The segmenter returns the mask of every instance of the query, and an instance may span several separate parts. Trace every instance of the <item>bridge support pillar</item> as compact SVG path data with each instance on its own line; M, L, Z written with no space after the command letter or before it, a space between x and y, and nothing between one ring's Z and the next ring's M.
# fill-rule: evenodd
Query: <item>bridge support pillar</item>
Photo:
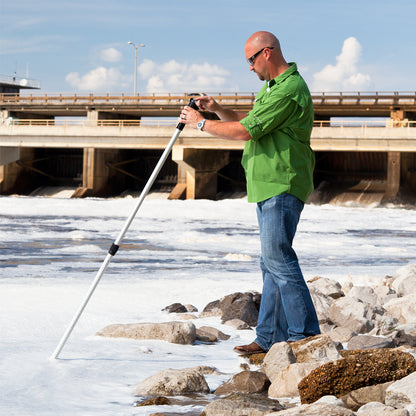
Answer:
M229 152L227 151L199 149L174 147L172 153L172 160L178 164L180 169L185 172L186 190L186 199L215 199L217 192L217 172L229 163ZM182 184L178 183L179 187Z
M5 194L26 192L27 190L31 188L31 175L24 167L18 163L19 160L32 160L34 157L34 150L31 148L17 148L18 154L14 154L15 151L12 152L12 160L16 155L17 159L5 163L0 166L0 194ZM0 148L0 155L4 149L5 148Z
M111 193L113 175L107 163L117 160L119 151L112 149L106 149L84 148L83 155L83 164L82 187L78 188L72 196L72 198L90 196L104 196Z
M393 199L396 197L400 187L400 181L401 163L400 165L401 153L399 152L388 152L387 161L387 182L386 191L383 199L388 201Z

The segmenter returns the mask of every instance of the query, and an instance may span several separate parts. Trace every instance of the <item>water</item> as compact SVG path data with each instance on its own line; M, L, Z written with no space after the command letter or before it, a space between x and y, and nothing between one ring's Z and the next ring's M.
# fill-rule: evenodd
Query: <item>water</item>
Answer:
M188 201L146 200L134 220L117 254L113 259L61 354L59 360L49 361L50 357L87 292L113 241L118 235L137 200L133 198L107 199L72 199L20 197L1 197L0 205L0 414L21 416L126 415L148 415L157 411L181 412L179 405L147 409L133 407L138 398L131 395L135 384L165 368L187 368L203 364L215 366L224 375L207 377L211 390L241 370L239 359L232 350L234 346L253 341L253 331L238 331L222 324L217 317L193 320L196 326L211 325L230 335L230 339L214 345L181 346L153 340L140 341L102 338L94 334L105 326L113 323L162 322L178 318L161 311L166 306L175 302L194 305L201 311L207 303L236 291L261 290L261 277L259 271L259 243L255 206L242 199L215 201ZM395 208L321 206L307 205L304 210L295 241L295 245L306 280L318 275L344 282L349 281L362 285L378 283L386 275L395 275L399 267L416 262L416 218L414 210ZM194 406L201 413L202 407Z

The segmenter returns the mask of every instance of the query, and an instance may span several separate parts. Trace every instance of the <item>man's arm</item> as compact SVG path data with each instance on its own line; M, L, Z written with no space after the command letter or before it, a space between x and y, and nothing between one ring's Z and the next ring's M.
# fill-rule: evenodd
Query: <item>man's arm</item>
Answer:
M209 111L217 114L221 121L215 120L206 120L204 126L203 131L220 138L230 140L240 140L247 141L251 139L251 137L248 132L239 121L247 115L243 112L236 112L230 109L226 109L209 96L202 96L200 97L196 97L195 100L199 108L203 111ZM198 121L202 121L203 117L199 112L194 110L187 105L182 111L179 121L195 129L197 128Z
M203 131L220 138L230 140L238 140L247 141L251 139L250 135L243 125L238 121L228 121L206 120L204 126Z

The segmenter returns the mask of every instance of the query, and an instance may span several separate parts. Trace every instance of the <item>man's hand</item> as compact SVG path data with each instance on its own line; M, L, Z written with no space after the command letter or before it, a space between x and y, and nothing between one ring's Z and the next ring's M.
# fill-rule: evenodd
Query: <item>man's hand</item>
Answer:
M189 106L185 106L182 111L178 120L179 123L182 123L191 127L192 128L196 129L197 127L198 122L202 120L204 118L203 117L200 113Z
M194 99L201 111L207 111L216 113L217 112L221 111L222 107L222 106L217 103L211 96L198 96L200 97L195 97Z

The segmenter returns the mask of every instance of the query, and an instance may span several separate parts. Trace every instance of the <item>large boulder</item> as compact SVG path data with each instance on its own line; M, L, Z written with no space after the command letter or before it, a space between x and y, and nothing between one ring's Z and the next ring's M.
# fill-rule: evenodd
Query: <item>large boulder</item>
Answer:
M331 305L328 312L330 320L338 326L345 327L356 333L368 333L374 326L372 320L374 316L374 311L369 304L356 300L348 296L346 296L335 300Z
M288 397L294 397L299 395L298 386L299 382L314 370L320 366L320 362L314 362L310 363L294 363L279 371L275 376L269 388L268 393L269 397L275 398Z
M306 338L299 341L293 342L290 343L293 352L297 363L316 362L324 363L342 358L337 349L335 344L328 335L320 334L315 336Z
M416 264L412 264L410 265L404 266L397 270L397 274L396 278L392 281L392 288L397 292L399 296L405 296L411 294L416 295Z
M325 295L333 299L336 299L344 296L344 293L339 282L331 279L317 276L307 282L309 289L315 289L319 291Z
M416 322L416 294L408 294L408 295L390 300L390 301L385 304L384 307L388 312L392 316L398 320L400 324L410 324Z
M219 395L223 395L233 393L244 393L248 394L266 392L270 384L270 382L265 373L258 371L244 371L235 375L229 380L223 384L218 387L214 392L214 394Z
M385 337L365 335L359 335L351 338L347 345L347 349L350 350L376 349L386 348L390 348L395 346L393 340Z
M130 338L139 340L148 339L156 339L178 344L193 344L196 338L196 327L190 322L169 322L165 323L147 323L125 324L115 324L107 326L96 334L100 336Z
M382 416L408 416L408 412L404 409L396 409L390 406L386 406L385 404L377 402L371 402L362 406L357 412L357 416L375 416L373 415Z
M224 398L212 402L205 407L204 412L205 416L263 416L272 412L278 411L284 409L277 400L268 399L265 395L233 393L232 394Z
M351 410L338 405L327 403L315 403L311 405L304 405L298 406L277 412L267 414L266 416L355 416L355 413Z
M376 402L385 403L386 390L394 381L384 383L370 386L363 387L352 391L340 397L340 398L344 403L346 407L350 409L355 411L364 405L370 402Z
M216 316L220 316L223 323L236 319L238 319L246 323L250 326L256 326L257 324L258 314L261 296L258 292L245 292L247 293L236 292L220 299L209 303L204 309L200 315L200 317Z
M171 396L184 394L205 393L209 393L210 389L201 371L197 369L166 369L168 370L163 370L154 375L149 377L135 386L134 395L138 396L153 395L162 395Z
M321 325L326 323L330 324L331 322L329 318L329 309L331 305L333 300L330 296L326 295L315 287L311 286L309 289L311 296L312 300L314 304L318 319L318 320Z
M263 362L263 370L269 379L272 383L278 373L289 365L295 363L296 359L292 349L288 342L280 342L272 345L272 346L265 356Z
M374 289L368 286L353 286L349 292L348 291L348 296L359 301L370 304L377 304L378 300L377 294L375 293Z
M403 408L410 404L416 405L416 372L415 372L397 381L389 386L386 392L386 396L385 403L390 406L397 408Z
M345 353L346 356L342 359L324 364L311 372L308 376L301 380L298 386L299 393L302 403L312 403L321 397L327 395L343 396L349 392L365 386L369 386L403 378L416 370L416 360L411 354L394 349L383 349L379 350L367 350Z

